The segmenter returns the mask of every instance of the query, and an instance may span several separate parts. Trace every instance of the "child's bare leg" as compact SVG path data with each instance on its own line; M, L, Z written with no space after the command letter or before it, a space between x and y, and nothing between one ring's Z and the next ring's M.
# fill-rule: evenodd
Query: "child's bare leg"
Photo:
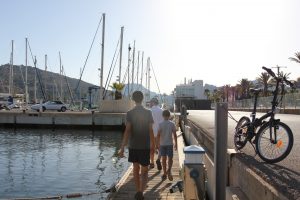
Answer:
M162 160L163 174L166 175L167 174L166 165L166 161L167 157L166 156L162 156Z
M167 174L168 172L167 176L168 174L168 179L171 181L173 181L173 178L171 170L172 170L173 158L172 157L168 157L168 169Z
M168 157L168 173L171 172L173 162L173 158L172 157Z

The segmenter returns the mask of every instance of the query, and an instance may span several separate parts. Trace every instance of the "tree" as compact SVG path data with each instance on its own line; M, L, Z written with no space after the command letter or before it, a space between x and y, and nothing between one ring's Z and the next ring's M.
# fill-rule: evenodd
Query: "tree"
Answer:
M270 80L271 76L266 72L262 72L257 79L257 80L259 83L259 84L263 86L263 96L267 96L268 94L268 87Z
M222 92L220 90L216 89L215 88L211 97L211 100L214 100L212 101L216 103L220 102L222 96Z
M115 95L115 100L122 99L122 90L124 89L125 85L121 83L114 82L112 86L109 86L116 91L114 93Z
M207 98L208 99L210 99L210 90L209 89L205 89L204 94Z
M226 85L223 87L224 91L224 97L226 97L226 102L228 102L229 98L230 89L230 85Z
M241 79L239 82L241 89L241 96L243 99L251 97L250 96L249 91L251 86L252 86L251 82L247 79Z
M300 52L296 52L295 55L295 57L289 57L290 60L296 62L300 64Z

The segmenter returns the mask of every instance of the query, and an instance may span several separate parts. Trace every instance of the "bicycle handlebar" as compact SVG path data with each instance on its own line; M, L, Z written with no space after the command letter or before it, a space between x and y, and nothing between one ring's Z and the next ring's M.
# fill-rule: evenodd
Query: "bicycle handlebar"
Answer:
M268 74L272 76L272 77L277 79L277 78L274 72L270 69L263 66L262 69L266 70Z
M262 69L263 69L270 75L278 81L282 80L292 88L296 87L295 86L293 83L286 79L286 77L282 76L284 77L277 77L274 72L270 69L266 67L263 66Z

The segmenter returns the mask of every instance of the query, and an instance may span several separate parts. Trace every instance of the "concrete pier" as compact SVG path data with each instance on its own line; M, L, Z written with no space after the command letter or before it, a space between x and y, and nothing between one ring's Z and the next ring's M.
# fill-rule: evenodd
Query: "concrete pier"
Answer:
M28 111L24 112L20 111L0 111L0 126L25 127L43 127L41 128L50 127L87 127L85 128L92 127L109 127L113 128L120 127L124 127L126 118L126 113L101 113L92 111L86 112L63 112L65 113L57 112L43 112L39 113L39 112Z

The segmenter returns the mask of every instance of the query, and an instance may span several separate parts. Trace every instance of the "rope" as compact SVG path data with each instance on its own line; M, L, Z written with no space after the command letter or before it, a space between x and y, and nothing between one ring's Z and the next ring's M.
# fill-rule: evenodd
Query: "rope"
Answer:
M90 48L88 52L88 54L85 61L83 68L83 70L81 71L79 80L76 87L75 91L77 91L82 78L83 72L86 66L88 59L90 55L91 50L93 46L95 39L101 23L102 21L102 16L98 24L94 37L90 46Z
M105 98L108 88L108 87L111 82L112 77L116 66L118 60L116 59L113 67L111 75L110 75L108 83L107 88L105 91L105 94L103 100ZM118 57L120 52L118 52L117 57Z
M152 68L153 74L158 88L160 99L162 102L162 97L160 89L158 83L155 72L154 73L154 69L151 61L150 59L150 64Z
M121 39L119 39L117 44L113 58L111 62L109 70L105 84L104 89L105 89L102 94L103 96L103 100L106 94L106 86L108 89L109 81L108 83L108 79L110 76L111 70L113 66L117 51L119 46L120 40ZM119 55L120 54L116 55L119 56Z
M29 49L31 54L32 59L34 64L35 69L39 83L41 91L43 96L43 100L46 100L46 98L45 94L41 80L39 71L37 70L36 63L36 59L33 58L33 55L29 41L30 40L27 40Z
M239 122L232 116L232 114L228 111L227 110L228 114L228 117L233 120L237 123ZM223 109L224 109L224 108L223 107Z

